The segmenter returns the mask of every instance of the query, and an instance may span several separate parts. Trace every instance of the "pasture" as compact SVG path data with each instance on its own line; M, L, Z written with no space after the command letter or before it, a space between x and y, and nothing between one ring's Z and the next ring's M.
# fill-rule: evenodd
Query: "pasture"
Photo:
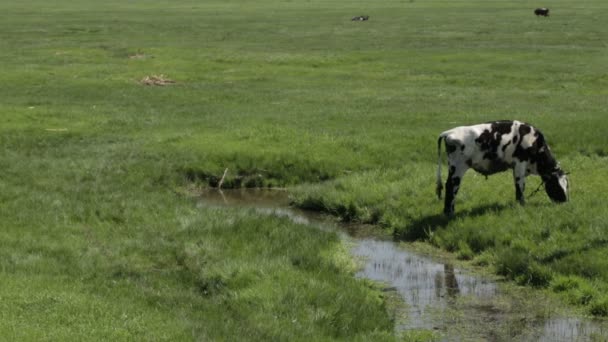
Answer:
M251 211L200 208L185 188L217 184L227 167L225 186L288 187L295 206L329 212L344 220L374 223L403 240L428 242L518 283L554 292L586 314L608 316L608 213L606 206L608 158L608 26L608 4L598 0L555 0L549 18L534 16L535 3L528 1L327 1L227 0L163 2L32 1L22 2L0 1L0 120L0 335L15 340L65 339L160 340L394 340L392 322L383 295L374 284L354 278L355 264L335 234L309 229L280 218L262 217ZM554 206L542 192L530 197L525 208L517 205L510 172L485 178L468 171L458 195L456 217L448 222L441 214L442 203L434 196L437 134L450 127L500 119L524 120L541 129L561 166L571 174L571 202ZM154 86L140 82L160 75L173 83ZM527 197L541 181L528 177ZM356 15L370 15L369 21L350 21Z

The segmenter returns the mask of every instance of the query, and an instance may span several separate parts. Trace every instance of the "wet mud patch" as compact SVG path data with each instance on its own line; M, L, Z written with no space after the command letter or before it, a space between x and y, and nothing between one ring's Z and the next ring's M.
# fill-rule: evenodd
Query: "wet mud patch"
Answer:
M389 305L395 313L395 329L397 334L407 336L423 332L421 336L434 336L441 341L602 341L608 340L608 321L581 318L560 311L554 301L539 291L521 288L494 278L480 276L455 266L450 260L427 255L413 249L406 243L395 241L392 237L380 234L381 229L370 225L343 224L325 214L299 210L289 206L289 192L253 189L224 190L206 189L198 194L200 207L224 207L254 209L262 215L271 215L285 217L296 223L318 229L335 232L352 246L351 254L361 261L361 268L355 276L376 281L387 297L403 301L402 305Z

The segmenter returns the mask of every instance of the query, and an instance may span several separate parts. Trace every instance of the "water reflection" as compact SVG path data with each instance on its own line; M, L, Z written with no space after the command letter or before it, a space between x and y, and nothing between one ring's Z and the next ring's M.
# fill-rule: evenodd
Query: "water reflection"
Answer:
M460 290L458 285L458 281L456 277L453 265L449 264L444 264L444 272L445 286L448 295L451 299L460 294Z
M538 317L526 311L534 303L524 303L520 309L514 309L518 300L510 298L499 290L497 284L480 277L469 275L450 264L435 260L426 256L416 254L394 242L372 237L361 232L370 230L370 226L339 225L321 215L290 208L287 191L227 190L223 191L208 191L202 194L200 206L216 206L255 208L258 212L287 218L296 223L336 232L344 238L355 242L352 253L366 261L357 276L371 279L385 284L385 290L397 292L406 302L405 320L398 320L396 330L401 331L413 329L430 329L438 331L444 341L565 341L608 341L608 324L604 321L565 317ZM507 301L506 305L500 305L499 301Z
M608 341L608 328L604 321L585 320L578 318L553 318L548 320L544 323L543 330L539 341L545 342L562 341Z
M367 261L358 276L390 284L405 300L407 304L407 321L399 329L432 329L443 328L443 323L437 319L453 303L455 298L460 295L469 295L484 299L494 296L498 290L496 284L476 277L465 274L448 263L444 264L434 261L430 258L414 254L392 242L370 239L359 239L353 250L353 254L363 258Z

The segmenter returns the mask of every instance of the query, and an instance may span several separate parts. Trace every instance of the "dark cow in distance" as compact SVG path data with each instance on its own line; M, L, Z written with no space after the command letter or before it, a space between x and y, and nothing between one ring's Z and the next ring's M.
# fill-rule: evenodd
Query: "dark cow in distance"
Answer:
M531 125L517 121L496 121L477 125L456 127L439 134L438 145L437 196L441 199L442 184L441 175L441 144L444 140L447 153L449 173L445 187L446 189L444 213L449 216L453 216L454 212L455 197L458 192L464 172L471 168L485 176L512 169L515 185L516 200L524 204L525 177L530 174L539 175L542 179L547 195L555 202L568 202L568 181L567 176L553 156L542 133Z
M365 21L369 20L369 16L365 15L361 15L363 16L356 16L351 19L351 21Z
M537 16L543 16L548 17L549 15L549 9L547 8L538 8L534 10L534 14Z

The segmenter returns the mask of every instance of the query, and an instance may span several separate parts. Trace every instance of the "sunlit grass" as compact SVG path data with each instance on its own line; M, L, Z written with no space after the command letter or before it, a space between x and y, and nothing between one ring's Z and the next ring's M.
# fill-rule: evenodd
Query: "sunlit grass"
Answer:
M0 2L0 83L0 170L0 275L3 279L1 333L11 339L249 339L259 340L392 339L391 320L376 289L354 278L340 242L332 235L252 213L220 212L201 208L175 191L191 181L207 185L228 169L225 186L293 187L297 205L331 212L346 219L373 222L395 231L400 238L423 240L495 268L516 282L552 288L576 305L587 305L594 314L605 314L605 214L603 198L608 150L605 135L607 89L605 4L596 0L582 3L566 0L554 2L551 18L535 18L528 2L416 1L352 2L330 1L262 1L99 2L85 1L53 2ZM441 205L434 197L435 137L449 127L496 119L519 119L539 126L573 182L572 202L556 207L539 193L523 208L514 204L510 174L485 179L467 174L457 204L458 218L449 222L439 215ZM165 86L143 86L140 79L162 74L176 82ZM370 14L369 22L350 22L352 15ZM567 287L564 279L577 279Z

